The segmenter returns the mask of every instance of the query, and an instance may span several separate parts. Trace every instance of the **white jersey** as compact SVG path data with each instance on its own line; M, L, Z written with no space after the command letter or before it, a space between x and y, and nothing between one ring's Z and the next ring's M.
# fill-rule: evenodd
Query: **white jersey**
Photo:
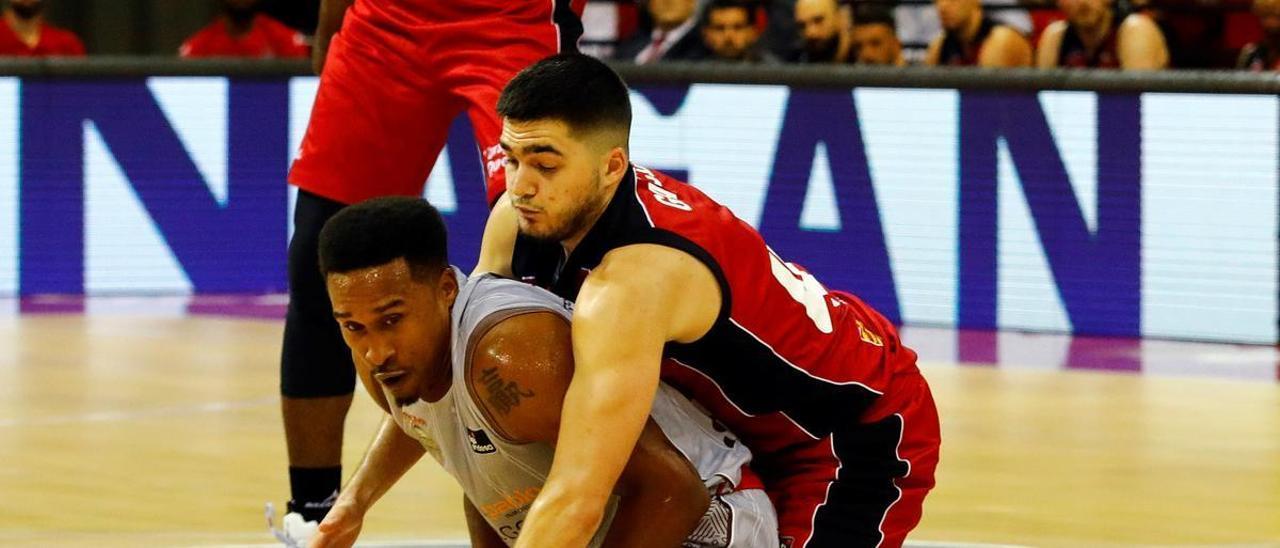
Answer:
M458 274L461 288L452 310L452 387L441 400L431 403L420 400L403 407L391 405L392 416L401 429L416 440L460 483L467 497L508 545L514 544L524 520L551 467L554 449L546 443L518 443L502 438L478 406L468 385L471 351L488 329L505 319L532 312L552 312L570 320L572 303L533 286L485 274L466 280ZM685 545L691 547L778 547L777 514L762 489L734 491L751 456L747 448L714 422L704 410L666 384L660 386L650 415L670 441L693 465L712 495L712 506ZM604 523L591 545L599 546L617 505L616 496L608 506Z

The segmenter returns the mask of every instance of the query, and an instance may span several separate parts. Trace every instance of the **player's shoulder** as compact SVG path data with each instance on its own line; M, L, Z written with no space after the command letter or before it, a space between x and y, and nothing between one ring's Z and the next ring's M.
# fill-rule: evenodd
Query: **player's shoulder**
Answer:
M644 210L646 220L655 227L660 228L684 227L689 228L698 226L700 221L720 218L728 213L727 209L691 184L656 170L636 165L634 167L636 196Z
M539 309L563 315L572 313L572 303L542 288L491 273L484 273L470 276L463 286L459 296L460 302L455 303L455 309L461 313L460 321L464 324L473 324L491 323L493 317L507 317L512 315L512 311L535 311Z
M56 40L60 44L76 47L83 51L83 44L78 35L70 30L50 25L46 25L42 31L48 39Z

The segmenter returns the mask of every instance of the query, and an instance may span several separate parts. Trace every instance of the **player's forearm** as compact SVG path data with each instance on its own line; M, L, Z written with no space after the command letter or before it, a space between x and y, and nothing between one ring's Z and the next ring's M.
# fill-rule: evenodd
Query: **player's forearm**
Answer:
M579 548L587 546L601 523L608 498L601 499L578 496L571 491L565 490L548 483L533 504L529 515L526 519L515 548Z
M317 74L321 73L332 36L340 29L346 11L355 0L321 0L317 27L313 41L313 66Z
M647 387L624 376L617 376L604 372L593 376L579 368L566 395L553 465L543 490L537 498L521 532L519 547L584 547L598 528L608 500L646 422L656 386L657 372L653 373L653 386Z
M407 435L388 417L383 422L364 459L341 495L353 501L363 510L367 510L419 460L425 452L421 445Z

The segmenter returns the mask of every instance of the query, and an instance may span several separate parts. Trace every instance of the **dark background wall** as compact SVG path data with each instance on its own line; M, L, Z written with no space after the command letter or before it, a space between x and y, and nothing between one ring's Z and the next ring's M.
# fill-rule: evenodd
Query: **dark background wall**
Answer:
M174 55L184 39L209 22L218 10L219 0L45 0L50 23L72 29L83 39L90 54L141 54ZM309 34L314 29L319 0L261 0L262 8L271 15Z

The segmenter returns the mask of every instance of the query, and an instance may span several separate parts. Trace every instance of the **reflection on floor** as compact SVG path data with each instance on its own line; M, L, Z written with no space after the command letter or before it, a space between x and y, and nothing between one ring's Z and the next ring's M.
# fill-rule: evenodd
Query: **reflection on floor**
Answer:
M922 546L963 543L1053 546L1160 544L1280 544L1280 356L1273 347L1245 346L908 327L903 341L917 350L941 408L944 441L938 488L930 497L915 543ZM261 505L286 498L285 459L278 409L277 366L284 299L278 296L218 296L191 298L47 298L0 302L0 503L0 545L192 545L269 543ZM424 462L391 491L367 519L365 538L380 545L444 546L465 538L457 488L433 465ZM346 464L355 466L381 413L360 395L348 421Z

